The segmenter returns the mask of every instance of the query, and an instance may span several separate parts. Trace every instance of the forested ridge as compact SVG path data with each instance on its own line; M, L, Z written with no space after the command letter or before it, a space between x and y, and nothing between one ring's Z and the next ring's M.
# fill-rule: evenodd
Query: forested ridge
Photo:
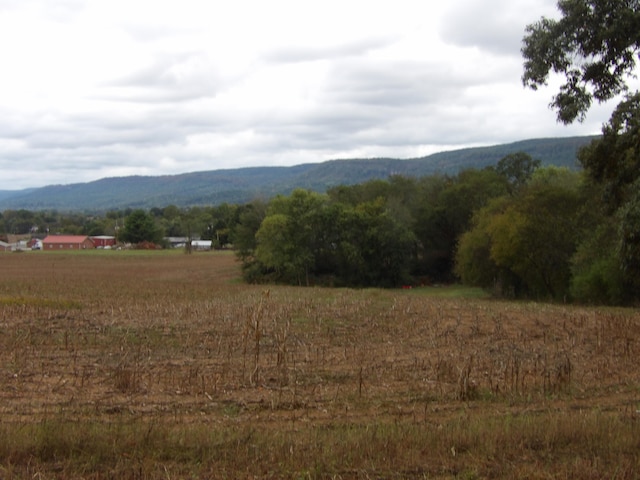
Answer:
M288 194L299 187L323 193L329 188L340 185L352 185L375 179L385 179L394 174L418 177L435 174L456 174L465 168L481 168L495 164L501 157L520 150L540 160L542 164L577 168L575 160L578 148L588 143L593 137L577 137L534 139L499 145L442 152L420 158L410 159L379 158L330 160L325 162L287 167L256 167L187 173L178 175L152 176L138 176L107 178L91 182L66 185L54 185L21 191L0 191L0 209L58 210L62 211L101 212L118 209L135 208L147 209L172 205L182 207L216 205L224 203L244 203L257 198L268 199L278 194Z

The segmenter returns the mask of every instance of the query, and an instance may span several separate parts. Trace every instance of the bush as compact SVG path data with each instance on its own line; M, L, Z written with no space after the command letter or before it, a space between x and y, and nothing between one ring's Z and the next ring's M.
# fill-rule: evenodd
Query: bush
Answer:
M586 269L583 272L574 274L571 286L571 294L574 299L580 303L593 304L621 304L625 302L625 291L622 273L617 260L613 257L599 259L595 261Z

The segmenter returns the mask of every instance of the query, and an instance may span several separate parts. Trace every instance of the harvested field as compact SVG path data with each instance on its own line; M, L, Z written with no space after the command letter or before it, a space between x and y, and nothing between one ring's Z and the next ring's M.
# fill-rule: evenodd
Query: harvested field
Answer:
M246 285L239 281L239 267L230 253L98 252L0 254L0 478L308 478L638 478L640 470L640 369L636 366L640 345L640 314L634 309L610 309L456 298L435 295L425 289L383 291Z

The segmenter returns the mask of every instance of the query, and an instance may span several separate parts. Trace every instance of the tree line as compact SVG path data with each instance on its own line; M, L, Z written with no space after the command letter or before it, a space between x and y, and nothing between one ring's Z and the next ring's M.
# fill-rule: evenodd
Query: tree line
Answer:
M250 281L279 282L302 285L319 284L367 287L392 287L461 281L466 284L480 286L505 297L605 303L625 303L634 300L633 273L625 267L623 251L611 244L609 235L617 217L607 214L602 198L602 186L594 183L587 173L550 166L543 167L525 153L516 153L503 158L496 166L479 170L467 169L454 176L434 176L419 178L392 177L387 181L373 181L358 185L337 187L323 194L301 190L271 200L260 218L242 218L241 223L248 233L237 244L245 278ZM587 156L593 145L582 154Z
M323 194L301 189L269 200L238 205L180 208L173 205L149 210L110 211L101 216L53 212L5 211L0 214L0 228L8 233L41 232L94 235L115 234L121 241L162 243L165 236L210 239L216 248L234 247L246 281L253 282L360 287L394 287L456 282L482 287L504 297L620 304L635 301L640 260L634 235L640 222L637 204L622 199L638 197L632 189L625 195L599 179L591 164L594 156L612 148L610 137L604 136L579 152L579 161L586 167L581 171L542 165L522 151L506 156L491 168L462 170L458 175L435 175L418 178L397 176L350 186L336 186Z

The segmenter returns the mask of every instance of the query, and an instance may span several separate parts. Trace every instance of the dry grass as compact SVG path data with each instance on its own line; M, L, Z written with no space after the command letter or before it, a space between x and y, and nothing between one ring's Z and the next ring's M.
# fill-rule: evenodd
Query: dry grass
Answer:
M127 252L55 254L0 255L0 478L182 478L186 477L261 478L637 478L640 467L640 439L637 355L640 348L640 314L634 311L435 297L418 289L391 291L250 286L241 284L233 256L226 254L140 254Z

